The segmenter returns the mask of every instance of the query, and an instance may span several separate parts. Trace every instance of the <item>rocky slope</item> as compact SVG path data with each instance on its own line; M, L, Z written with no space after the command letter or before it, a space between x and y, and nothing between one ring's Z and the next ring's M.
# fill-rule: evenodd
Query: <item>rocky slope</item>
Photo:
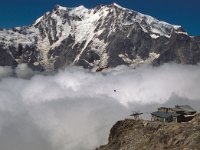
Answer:
M26 63L32 68L36 70L52 70L61 68L67 65L79 65L88 68L96 68L104 66L114 67L121 64L128 65L137 65L143 63L147 63L160 64L171 61L186 64L195 64L200 62L200 37L192 37L187 34L181 26L172 25L158 20L152 17L132 10L126 9L114 3L110 5L103 5L90 9L88 9L83 6L72 8L63 7L58 5L51 11L46 13L41 17L35 21L33 25L25 27L17 27L9 30L3 29L0 30L0 66L11 66L15 67L17 64Z
M140 120L141 121L136 121L131 119L127 119L122 121L118 121L112 128L110 132L109 141L107 145L102 146L97 150L165 150L163 149L172 150L199 150L200 148L200 115L197 115L191 122L185 123L168 123L164 124L157 122L144 121Z

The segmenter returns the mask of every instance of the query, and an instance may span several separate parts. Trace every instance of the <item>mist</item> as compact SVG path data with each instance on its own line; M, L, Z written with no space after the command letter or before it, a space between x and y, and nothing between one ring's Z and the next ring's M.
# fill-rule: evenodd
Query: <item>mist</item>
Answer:
M54 74L44 75L36 73L24 64L14 69L7 67L0 67L0 149L5 150L85 150L94 149L99 146L106 143L109 135L109 131L116 121L129 117L132 111L139 111L144 113L144 119L147 119L150 112L154 111L158 106L173 106L177 104L189 104L198 111L200 110L200 69L199 65L195 66L186 65L168 64L158 67L154 67L147 65L142 66L136 69L123 66L107 70L101 73L92 72L78 67L68 67Z

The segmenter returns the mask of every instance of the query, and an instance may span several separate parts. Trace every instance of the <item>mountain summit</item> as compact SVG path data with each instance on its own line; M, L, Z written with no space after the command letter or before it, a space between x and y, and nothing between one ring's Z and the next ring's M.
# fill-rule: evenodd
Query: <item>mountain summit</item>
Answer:
M120 65L136 65L146 63L160 64L173 61L173 62L187 64L195 64L200 62L200 38L189 36L181 26L172 25L154 18L129 9L124 8L115 3L108 5L101 5L91 9L88 9L83 6L72 8L63 7L57 4L52 11L46 13L35 21L31 26L17 27L9 30L3 29L0 30L0 66L15 66L21 63L27 63L32 69L41 71L46 70L53 70L61 68L67 65L79 65L85 68L97 68L105 66L114 67Z

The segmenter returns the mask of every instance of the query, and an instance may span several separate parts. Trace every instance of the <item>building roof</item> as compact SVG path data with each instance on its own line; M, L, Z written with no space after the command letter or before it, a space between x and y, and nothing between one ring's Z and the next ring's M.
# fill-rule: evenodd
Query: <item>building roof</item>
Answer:
M173 112L167 112L157 111L150 114L152 114L152 115L163 118L167 118L173 116L171 117L176 117L181 115Z
M197 111L190 106L188 105L176 105L175 108L177 108L184 111L184 112L189 113L195 112Z
M142 115L144 113L134 112L129 116L131 116Z
M174 107L176 108L172 108L170 109L176 112L184 112L184 110L180 108L178 108Z

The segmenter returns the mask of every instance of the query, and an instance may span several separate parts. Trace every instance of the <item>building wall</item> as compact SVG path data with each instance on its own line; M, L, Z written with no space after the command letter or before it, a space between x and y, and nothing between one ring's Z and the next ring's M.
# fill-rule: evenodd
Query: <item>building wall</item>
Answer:
M177 117L173 117L173 122L178 122L178 118Z
M173 119L173 117L164 118L156 116L153 116L152 114L152 119L150 120L155 121L164 122L162 123L167 122L174 122L172 121L176 122L176 119Z
M173 109L165 107L161 107L157 109L159 110L157 111L166 112L174 112Z
M191 121L194 117L195 116L190 116L188 117L184 117L184 122L186 122Z

